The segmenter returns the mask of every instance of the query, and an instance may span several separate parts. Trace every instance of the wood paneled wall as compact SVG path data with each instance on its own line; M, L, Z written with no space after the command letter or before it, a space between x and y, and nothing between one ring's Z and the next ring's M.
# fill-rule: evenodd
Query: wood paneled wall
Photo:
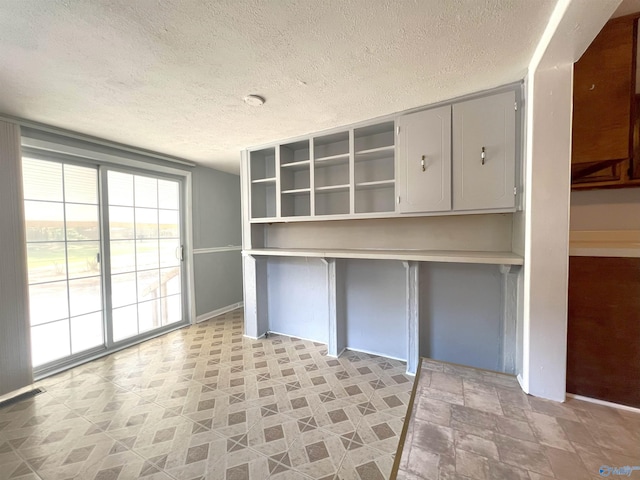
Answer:
M571 257L569 267L568 357L567 362L567 392L636 407L640 407L640 258L575 257Z

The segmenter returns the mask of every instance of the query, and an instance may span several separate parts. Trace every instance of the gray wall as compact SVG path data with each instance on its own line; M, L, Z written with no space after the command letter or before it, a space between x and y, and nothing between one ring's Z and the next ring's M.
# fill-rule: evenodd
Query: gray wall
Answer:
M276 332L320 342L327 343L329 338L329 311L327 285L327 268L320 259L308 258L273 257L268 259L267 269L268 281L268 307L269 331Z
M347 260L345 267L345 297L347 341L346 347L403 360L407 360L407 341L408 335L406 319L406 290L405 269L402 263L397 261L371 260Z
M192 211L196 313L199 317L242 301L241 220L240 176L235 175L199 166L192 169L193 197ZM206 249L218 249L226 247L236 247L232 250L206 251Z
M420 268L420 355L439 360L497 371L501 370L502 347L501 276L497 265L486 265L436 263L423 263Z
M241 245L241 215L240 176L219 171L197 165L192 171L193 193L193 225L194 249Z

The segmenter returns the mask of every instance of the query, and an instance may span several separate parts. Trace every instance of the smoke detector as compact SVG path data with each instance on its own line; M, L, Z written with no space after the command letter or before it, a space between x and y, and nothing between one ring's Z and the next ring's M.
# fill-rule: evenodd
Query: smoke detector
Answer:
M250 94L252 95L248 95L243 99L246 104L251 106L255 106L256 107L261 106L265 103L265 99L262 97L258 95Z

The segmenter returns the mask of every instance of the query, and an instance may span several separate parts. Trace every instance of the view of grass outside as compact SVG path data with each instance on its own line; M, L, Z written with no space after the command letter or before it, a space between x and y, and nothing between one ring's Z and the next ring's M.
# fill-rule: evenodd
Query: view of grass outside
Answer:
M102 266L104 261L109 262L111 273L109 280L111 294L113 341L119 341L182 319L182 282L179 256L180 246L179 187L178 182L111 171L108 175L109 204L104 212L109 218L109 251L101 253L97 169L34 159L23 159L25 201L25 215L30 293L30 314L32 329L32 349L34 367L105 344L105 325Z
M23 163L27 251L33 364L37 366L103 344L101 263L99 262L100 242L97 173L95 168L77 166L26 158Z

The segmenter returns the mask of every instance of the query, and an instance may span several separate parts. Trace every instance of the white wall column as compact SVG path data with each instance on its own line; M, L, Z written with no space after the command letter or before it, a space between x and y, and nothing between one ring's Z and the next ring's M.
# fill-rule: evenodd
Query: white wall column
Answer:
M525 393L564 402L566 387L566 357L569 219L572 116L573 66L615 10L621 0L604 0L600 2L586 2L582 0L559 0L530 63L527 81L526 158L524 307L523 312L523 368L520 380Z
M569 217L572 98L572 64L566 64L544 71L537 71L529 85L529 96L535 103L529 106L536 112L532 121L533 137L527 174L531 182L527 197L527 239L525 247L525 311L524 354L525 390L530 394L564 402L566 387L566 359Z
M243 284L244 296L245 336L252 338L257 338L265 334L268 329L268 290L266 257L255 257L248 255L243 255Z
M344 289L343 285L344 275L342 271L342 261L335 259L322 259L327 268L328 303L329 321L329 331L328 356L338 357L346 347L346 330L344 300Z
M20 126L0 120L0 226L0 304L0 396L21 388L32 383L32 373L28 300L26 249L24 218Z
M406 272L406 306L407 338L407 373L415 376L419 360L419 297L420 293L419 282L419 262L403 262Z
M502 291L502 321L501 371L507 373L514 374L516 370L517 332L517 320L518 310L517 306L518 296L518 274L520 270L520 266L506 265L500 265L500 272L502 276L502 283L501 287Z

